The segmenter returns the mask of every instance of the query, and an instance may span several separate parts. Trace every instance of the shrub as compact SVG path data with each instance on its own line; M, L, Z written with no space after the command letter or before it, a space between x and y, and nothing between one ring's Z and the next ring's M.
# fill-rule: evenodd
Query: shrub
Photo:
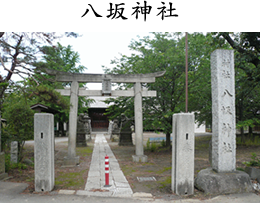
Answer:
M33 138L33 111L29 108L31 107L23 102L16 102L18 103L13 103L6 107L4 114L4 118L5 117L7 121L7 125L5 130L7 131L8 136L8 142L14 141L18 141L18 162L20 162L21 161L23 156L22 155L23 148L25 141Z
M260 168L260 159L258 159L256 153L252 153L251 160L248 162L243 162L243 164L245 164L247 166L259 166Z
M150 147L150 151L153 152L155 152L157 148L157 147L156 143L152 142Z

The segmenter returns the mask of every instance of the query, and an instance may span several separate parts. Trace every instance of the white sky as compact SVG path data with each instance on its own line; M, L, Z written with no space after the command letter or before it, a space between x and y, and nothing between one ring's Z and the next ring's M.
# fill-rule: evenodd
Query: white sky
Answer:
M120 53L126 55L131 55L131 52L128 46L132 40L138 40L138 36L142 38L149 35L149 32L87 32L83 33L78 33L83 36L76 38L71 38L63 37L59 42L64 46L71 45L73 50L74 51L79 53L80 57L80 64L88 68L84 73L96 73L103 74L102 66L113 67L110 63L115 57L120 58ZM90 83L86 86L90 89L101 89L101 83Z

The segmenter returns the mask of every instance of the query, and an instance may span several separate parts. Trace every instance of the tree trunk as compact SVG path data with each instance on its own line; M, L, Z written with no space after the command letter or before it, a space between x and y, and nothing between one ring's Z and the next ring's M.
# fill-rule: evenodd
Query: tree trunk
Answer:
M239 104L238 106L239 110L239 120L242 121L243 121L243 98L239 101L238 105ZM245 143L245 142L244 127L241 127L240 130L241 134L240 132L241 136L241 142L244 143Z
M171 144L171 134L170 133L166 133L166 147L169 147Z
M59 133L61 133L61 137L67 136L66 135L64 129L64 123L63 122L59 122Z
M249 131L248 136L250 139L251 137L253 141L253 129L250 125L249 127Z
M245 141L244 128L242 126L240 129L241 134L240 132L241 136L241 142L244 143L245 143Z

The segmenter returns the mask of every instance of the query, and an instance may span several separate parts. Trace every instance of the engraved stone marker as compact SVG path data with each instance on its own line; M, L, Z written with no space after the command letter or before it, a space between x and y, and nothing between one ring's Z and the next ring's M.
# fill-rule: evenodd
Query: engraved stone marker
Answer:
M172 191L179 195L190 195L194 193L194 113L180 113L178 114L174 114L173 116L172 147Z
M197 175L195 182L196 187L208 194L224 194L253 192L253 188L248 174L244 172L236 170L236 152L235 119L235 102L234 73L234 55L233 50L215 50L211 55L211 75L212 97L212 154L211 152L212 160L212 168L202 169Z
M13 163L17 163L18 161L18 142L16 141L12 141L11 144L11 156L10 161Z
M212 167L215 171L220 172L230 172L236 170L236 158L235 117L235 104L234 71L234 55L233 50L215 50L211 55L211 71L212 93L212 156Z
M44 113L36 113L34 116L34 140L35 144L34 148L35 170L35 192L50 191L53 189L55 181L54 166L54 117L52 114Z

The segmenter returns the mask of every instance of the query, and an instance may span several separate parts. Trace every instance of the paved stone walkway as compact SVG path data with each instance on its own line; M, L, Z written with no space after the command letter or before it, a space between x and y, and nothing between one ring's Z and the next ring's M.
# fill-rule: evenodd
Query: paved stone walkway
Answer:
M91 163L89 170L87 182L84 190L79 190L75 193L78 195L99 196L129 197L132 197L133 192L119 165L105 138L104 134L96 134L94 146ZM105 157L107 154L109 157L109 167L110 171L109 176L109 183L110 187L104 187L105 183Z

